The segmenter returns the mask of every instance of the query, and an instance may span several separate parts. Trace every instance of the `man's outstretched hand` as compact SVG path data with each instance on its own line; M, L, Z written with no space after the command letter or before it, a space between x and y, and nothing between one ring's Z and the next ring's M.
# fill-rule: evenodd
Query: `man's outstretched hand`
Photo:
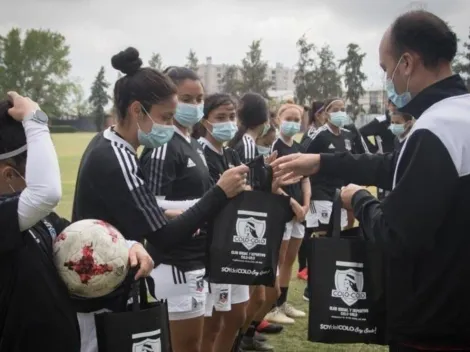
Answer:
M312 175L318 172L320 168L320 154L305 154L297 153L278 158L271 163L272 168L273 166L274 177L289 177L292 178L300 176L307 176ZM284 182L286 179L284 178Z

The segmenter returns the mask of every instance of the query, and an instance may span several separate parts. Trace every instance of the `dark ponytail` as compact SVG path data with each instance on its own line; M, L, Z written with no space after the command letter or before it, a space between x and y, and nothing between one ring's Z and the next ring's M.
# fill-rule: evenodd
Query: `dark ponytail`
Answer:
M313 101L311 107L308 112L308 124L309 126L314 125L317 121L317 114L321 112L325 106L323 101Z

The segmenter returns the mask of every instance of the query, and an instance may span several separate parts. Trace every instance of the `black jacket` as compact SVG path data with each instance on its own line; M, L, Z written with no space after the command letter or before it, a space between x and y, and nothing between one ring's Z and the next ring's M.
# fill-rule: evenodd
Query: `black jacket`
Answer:
M321 173L343 177L348 182L364 185L374 185L386 189L393 185L393 191L381 203L366 190L360 191L354 195L352 203L355 215L363 227L366 237L382 245L388 254L387 293L389 330L392 341L422 345L445 346L470 346L470 301L466 295L470 290L470 97L460 76L456 75L443 80L424 90L418 95L402 110L415 116L417 120L399 154L395 152L382 155L353 155L346 153L321 156Z

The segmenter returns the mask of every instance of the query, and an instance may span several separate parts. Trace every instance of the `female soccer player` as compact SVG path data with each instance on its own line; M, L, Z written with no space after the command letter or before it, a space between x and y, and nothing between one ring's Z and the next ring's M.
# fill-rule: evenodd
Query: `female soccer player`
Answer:
M126 74L116 82L114 89L114 103L119 122L93 138L83 155L79 169L74 202L73 220L96 218L106 221L114 226L128 239L139 241L146 239L151 248L150 252L158 268L172 250L182 244L191 242L196 231L227 202L227 198L233 197L243 190L246 184L247 167L243 165L229 170L222 175L216 186L210 189L196 204L174 219L168 220L163 211L158 205L155 197L139 166L136 151L140 145L150 148L157 148L165 144L172 138L174 131L172 124L178 101L175 86L168 77L150 68L141 68L142 62L136 49L130 48L112 57L112 66ZM194 330L202 331L202 325L195 319L193 324L186 324L186 331L179 330L178 324L171 326L173 351L200 352L199 340L191 341L186 337ZM180 272L174 272L175 277L182 281L190 282L194 285L201 285L196 277L183 277ZM167 286L168 281L156 282L157 286ZM201 286L193 287L194 290L202 290ZM192 306L194 301L183 302ZM180 295L188 294L183 289ZM188 308L182 304L181 309Z
M238 154L232 149L228 147L224 147L224 143L232 139L237 131L235 120L236 114L236 103L228 94L213 94L205 99L204 106L204 115L202 121L196 126L195 131L199 136L199 141L202 146L212 180L216 182L224 171L241 164ZM238 332L245 320L247 303L249 299L249 287L241 285L226 285L210 284L210 291L206 305L206 316L204 324L204 331L202 351L213 352L229 352L234 342Z
M212 182L201 145L190 134L193 127L199 122L203 115L204 91L201 83L195 72L190 69L182 67L169 67L164 72L177 87L178 103L174 117L174 125L175 133L170 141L162 147L154 149L147 148L142 152L141 163L144 175L149 181L150 186L155 196L174 203L181 201L197 201L211 188ZM153 271L152 276L156 282L165 283L156 287L156 295L168 300L169 316L172 334L179 339L179 343L182 349L185 344L200 344L202 340L205 306L208 289L204 279L205 274L206 240L207 236L205 226L192 237L192 239L182 243L166 253L163 257L162 264Z
M397 111L391 113L391 124L389 128L392 133L396 136L395 143L395 151L400 152L403 145L414 123L414 119L411 115L406 113L402 113Z
M269 316L268 320L273 322L285 324L291 324L295 322L293 318L305 317L305 313L295 308L287 302L288 290L293 265L303 239L305 233L305 229L302 223L309 209L311 194L310 182L308 178L303 178L301 182L288 186L283 189L288 196L290 196L294 204L293 208L296 215L293 220L287 223L279 255L279 264L280 270L279 281L281 294L277 302L276 308L268 314ZM280 123L280 136L275 142L272 148L280 156L303 152L301 145L294 140L294 136L300 131L301 121L303 110L300 106L293 104L283 104L278 111L278 116Z
M66 286L60 278L52 260L52 243L56 234L66 226L57 215L51 214L61 198L61 183L59 166L47 125L47 115L41 111L38 105L29 99L10 91L9 95L10 101L0 101L0 308L0 352L65 351L80 352L80 333L75 311L71 304Z
M306 140L308 141L318 128L324 125L325 121L324 106L324 102L320 101L313 101L308 113L308 127L307 131L303 135L300 144L303 144Z
M238 154L242 163L248 163L260 155L256 143L257 139L266 135L270 128L268 107L266 101L261 95L254 93L247 93L241 99L238 111L238 119L239 127L235 136L227 145L234 149ZM282 326L267 323L263 321L265 316L272 307L278 297L277 290L268 287L269 297L267 297L264 286L250 287L251 294L250 300L247 310L247 318L244 326L242 330L245 334L242 343L242 348L246 350L265 351L271 351L272 347L255 335L256 330L271 333L278 333L282 330ZM254 173L249 173L248 180L248 185L252 188L258 187L258 182L255 177Z
M278 137L278 133L276 128L271 119L271 122L270 127L267 132L264 136L261 136L256 139L256 146L258 153L266 157L268 157L271 153L273 144Z

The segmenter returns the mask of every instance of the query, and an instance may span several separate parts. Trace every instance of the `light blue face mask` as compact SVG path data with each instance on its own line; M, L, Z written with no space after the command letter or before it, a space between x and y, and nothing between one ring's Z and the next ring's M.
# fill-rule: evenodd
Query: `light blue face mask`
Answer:
M403 59L403 55L398 62L392 74L392 77L386 80L386 89L388 97L397 108L402 108L408 104L412 100L411 94L408 90L409 81L412 76L408 77L407 87L405 92L401 94L397 94L393 81L394 77L399 65Z
M405 124L396 124L392 123L389 128L392 133L396 136L398 137L404 134L406 127L405 129Z
M270 154L271 148L259 145L257 145L257 149L259 153L260 154L264 156L266 156Z
M237 131L237 127L235 123L231 121L226 122L214 123L212 124L212 130L211 134L217 141L221 142L225 142L231 140L235 135Z
M198 105L183 103L179 102L177 106L175 114L175 118L178 123L184 127L190 128L200 121L204 115L203 111L204 107L204 104L198 104Z
M330 122L335 126L339 128L341 128L348 123L349 119L348 115L343 111L339 111L337 112L333 112L329 113L330 117Z
M171 140L175 131L173 125L163 125L155 123L143 106L142 108L145 112L147 116L152 122L152 126L151 130L147 133L141 130L140 126L138 126L138 140L141 145L148 148L157 148L165 144Z
M299 133L300 129L300 123L291 121L283 121L281 124L280 129L281 127L281 133L286 136L291 137Z

